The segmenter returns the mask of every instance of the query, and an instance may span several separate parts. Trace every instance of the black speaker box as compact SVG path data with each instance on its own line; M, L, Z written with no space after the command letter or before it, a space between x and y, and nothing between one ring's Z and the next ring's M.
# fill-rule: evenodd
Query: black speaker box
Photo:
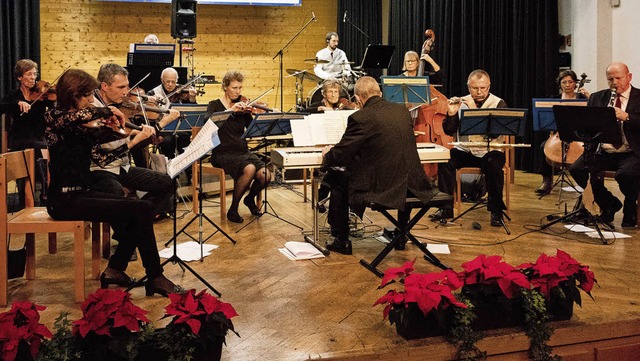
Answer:
M172 0L171 34L173 38L196 38L196 0Z

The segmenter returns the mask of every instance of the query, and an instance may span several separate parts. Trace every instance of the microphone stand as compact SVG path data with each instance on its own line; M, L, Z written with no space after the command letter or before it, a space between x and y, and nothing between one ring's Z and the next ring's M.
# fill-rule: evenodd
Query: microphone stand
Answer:
M368 41L370 41L370 36L367 34L360 28L356 25L345 15L344 21L343 22L347 23L354 27L357 30L363 35L367 38Z
M312 18L305 24L303 26L274 56L272 59L273 61L277 57L279 57L279 71L280 93L280 109L283 109L283 53L293 42L313 21L317 21L314 13L312 11Z

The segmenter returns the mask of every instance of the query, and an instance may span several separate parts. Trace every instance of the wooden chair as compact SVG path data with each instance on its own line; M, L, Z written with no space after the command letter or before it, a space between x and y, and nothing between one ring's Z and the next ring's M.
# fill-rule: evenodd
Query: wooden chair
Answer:
M513 148L505 148L505 164L503 168L504 178L504 196L507 209L505 213L509 214L510 204L510 186L512 182L512 171L510 166L513 155ZM460 214L462 201L461 186L461 179L463 174L474 174L478 175L482 174L481 169L477 167L464 167L456 170L456 189L454 195L454 209L458 215ZM507 139L506 143L513 144L515 138L510 135Z
M224 169L216 167L207 162L200 164L203 161L199 160L192 164L192 212L196 214L199 213L199 193L198 189L203 185L199 184L200 165L203 174L212 174L218 177L219 183L220 209L220 216L221 220L225 220L227 211L226 200L226 194L227 190L226 185L226 174ZM192 140L197 134L202 127L192 127ZM262 191L257 198L257 204L260 209L262 202Z
M2 197L0 204L0 253L0 307L4 307L8 304L7 287L7 242L11 234L26 234L26 278L30 280L35 279L35 233L52 233L69 232L74 234L74 256L75 302L82 302L85 297L85 287L84 283L85 275L84 244L85 239L88 238L90 222L80 221L56 221L49 216L45 207L35 207L32 190L34 182L34 149L0 154L0 193ZM25 208L13 214L8 214L7 204L8 182L25 178ZM92 238L92 279L98 279L100 274L100 263L99 238Z
M606 178L610 178L615 179L616 172L614 171L605 171L601 174ZM637 215L640 215L640 193L638 196L637 205L638 209L637 210ZM640 216L638 219L638 226L640 229Z

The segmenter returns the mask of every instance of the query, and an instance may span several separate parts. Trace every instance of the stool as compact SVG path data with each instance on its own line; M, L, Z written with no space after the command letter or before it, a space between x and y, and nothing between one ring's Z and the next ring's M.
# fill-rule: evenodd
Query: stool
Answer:
M393 217L388 211L392 209L376 204L372 204L368 207L382 214L400 230L378 255L370 263L361 258L360 264L379 277L383 277L384 273L378 270L377 267L391 251L406 238L407 238L423 252L425 259L440 268L444 270L449 268L427 249L425 245L414 237L410 232L411 230L432 207L440 208L446 205L451 205L453 201L453 197L447 193L438 192L429 202L425 204L415 197L406 198L405 211L399 213L399 218L404 217L409 218L413 209L419 209L417 213L405 224L401 224L401 222Z

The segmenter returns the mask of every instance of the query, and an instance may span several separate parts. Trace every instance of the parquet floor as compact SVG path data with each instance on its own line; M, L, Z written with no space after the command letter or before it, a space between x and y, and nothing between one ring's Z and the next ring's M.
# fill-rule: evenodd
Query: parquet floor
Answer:
M382 307L372 307L373 302L387 290L377 290L380 280L358 263L361 258L372 260L383 246L371 236L390 224L380 215L368 210L361 237L353 238L354 256L332 254L326 258L303 261L290 261L277 251L287 241L302 241L301 231L271 215L265 215L236 234L240 226L220 220L214 197L205 201L204 212L224 229L238 242L234 245L219 233L207 242L221 246L202 262L191 262L190 266L223 294L222 299L235 307L240 315L233 321L241 337L230 334L223 352L223 360L296 360L337 357L368 359L407 359L413 347L442 342L440 338L417 341L404 341L382 318ZM548 214L562 214L566 203L557 204L558 192L539 200L532 191L539 185L540 176L518 172L512 189L510 237L500 228L489 227L489 214L483 209L471 212L454 225L439 227L425 219L412 232L424 241L450 244L451 255L437 255L446 264L459 271L460 264L482 253L500 255L513 264L534 261L541 252L553 254L558 247L594 270L599 286L592 291L595 301L583 298L583 307L575 309L574 318L562 327L640 320L639 270L640 230L625 231L631 238L619 239L607 245L581 234L566 232L560 224L543 232L535 231ZM29 282L22 279L10 281L10 301L28 299L49 307L42 313L44 322L50 327L60 312L69 311L73 320L80 316L79 306L73 302L73 285L70 261L72 248L70 235L59 236L59 252L53 256L47 253L44 235L38 235L37 251L37 279ZM292 190L282 187L269 188L268 200L279 216L310 231L312 222L312 212L308 203L303 203L300 195L301 185ZM416 267L419 272L437 271L436 267L423 260L420 251L410 244L405 251L393 251L380 266L384 269L417 258ZM150 312L149 316L159 327L167 300L158 296L145 298L142 288L132 291L134 302ZM189 273L183 273L178 266L170 264L165 267L166 276L185 287L203 289L204 285ZM155 225L159 247L172 236L172 220L164 220ZM131 262L127 273L142 277L141 263ZM572 194L562 194L570 209L575 201ZM197 222L187 230L190 235L198 237L198 229ZM192 218L189 212L177 222L179 227ZM99 287L98 281L87 281L88 290ZM205 239L213 228L204 223ZM481 231L471 228L474 221L481 223ZM395 354L395 357L374 357L375 354ZM241 208L241 215L248 219L248 210ZM619 226L622 216L618 214L614 223ZM179 242L187 240L187 236L180 236ZM180 205L179 211L185 212L185 205ZM618 190L614 182L610 188Z

